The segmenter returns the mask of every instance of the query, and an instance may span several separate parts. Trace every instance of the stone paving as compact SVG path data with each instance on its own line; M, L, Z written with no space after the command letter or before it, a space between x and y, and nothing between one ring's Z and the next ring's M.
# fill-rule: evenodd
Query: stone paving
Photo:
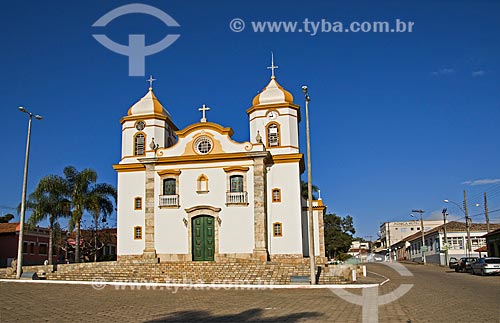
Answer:
M0 286L0 322L190 322L341 322L346 323L363 322L361 306L344 301L328 289L219 290L181 289L177 291L163 287L143 287L139 288L108 286L98 290L89 285L63 285L2 282ZM379 295L387 294L402 284L414 284L413 288L405 295L393 302L378 308L379 322L417 323L422 322L436 323L445 322L472 322L493 323L500 322L500 313L498 307L500 296L500 276L483 277L457 273L439 267L414 265L406 265L415 276L403 278L392 269L381 264L369 264L367 283L385 279L372 273L390 277L390 281L379 288ZM362 295L362 289L349 289L354 294Z

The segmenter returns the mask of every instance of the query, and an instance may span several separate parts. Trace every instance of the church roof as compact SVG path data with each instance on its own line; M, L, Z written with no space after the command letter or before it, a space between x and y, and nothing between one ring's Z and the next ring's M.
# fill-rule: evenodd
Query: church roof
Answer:
M161 114L167 116L168 118L172 118L169 113L162 105L154 94L151 86L148 93L132 106L128 111L129 116L136 115L140 115Z
M286 90L277 82L275 77L273 75L270 81L266 87L256 96L254 97L253 102L253 106L266 105L278 104L283 103L293 103L293 97L291 93Z

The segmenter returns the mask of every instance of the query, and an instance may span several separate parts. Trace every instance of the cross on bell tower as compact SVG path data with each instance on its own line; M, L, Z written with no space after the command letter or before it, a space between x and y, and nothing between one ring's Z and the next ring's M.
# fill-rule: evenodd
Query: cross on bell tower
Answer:
M209 111L210 109L211 108L207 107L204 103L201 108L197 109L202 112L202 119L199 121L203 122L207 122L206 115L206 111Z
M274 55L272 51L271 54L271 66L267 67L267 69L271 69L271 78L274 79L275 77L275 75L274 70L278 68L279 68L279 66L275 66L274 63Z
M154 81L155 81L157 80L153 78L151 74L150 77L150 78L146 80L146 81L150 83L149 91L150 90L152 90L152 86Z

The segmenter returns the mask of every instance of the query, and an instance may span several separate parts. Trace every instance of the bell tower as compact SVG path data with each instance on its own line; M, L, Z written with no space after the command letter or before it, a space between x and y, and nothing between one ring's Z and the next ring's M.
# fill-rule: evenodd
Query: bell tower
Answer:
M127 115L121 119L122 129L122 146L121 163L133 163L137 162L137 158L146 157L154 157L156 148L166 148L171 146L176 143L177 139L174 132L179 129L173 122L169 113L161 104L153 92L153 79L151 75L148 81L150 84L148 93L143 97L129 109Z
M249 117L250 127L250 139L252 143L262 142L266 148L274 155L299 153L299 149L298 124L300 120L300 109L298 105L294 104L292 94L284 89L277 81L275 75L275 70L279 67L274 65L274 57L272 54L271 61L271 66L267 67L271 70L271 80L263 90L253 99L252 106L246 111Z

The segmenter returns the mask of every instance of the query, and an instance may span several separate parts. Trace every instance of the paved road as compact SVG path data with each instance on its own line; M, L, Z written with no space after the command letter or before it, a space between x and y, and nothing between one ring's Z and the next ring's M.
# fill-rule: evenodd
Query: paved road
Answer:
M87 285L67 285L12 283L0 283L0 322L274 322L339 322L346 323L363 322L362 307L343 300L331 291L323 289L315 290L296 289L292 290L183 290L149 289L131 290L129 286L122 290L109 285L99 291ZM380 296L389 293L402 284L413 284L411 290L402 297L386 305L378 307L378 322L416 323L425 322L434 323L457 322L500 323L500 312L498 308L500 297L500 276L483 277L457 273L442 268L431 266L407 265L413 276L404 278L390 268L381 264L370 264L368 281L383 280L382 274L392 280L377 289ZM362 295L362 290L350 289L352 293Z

